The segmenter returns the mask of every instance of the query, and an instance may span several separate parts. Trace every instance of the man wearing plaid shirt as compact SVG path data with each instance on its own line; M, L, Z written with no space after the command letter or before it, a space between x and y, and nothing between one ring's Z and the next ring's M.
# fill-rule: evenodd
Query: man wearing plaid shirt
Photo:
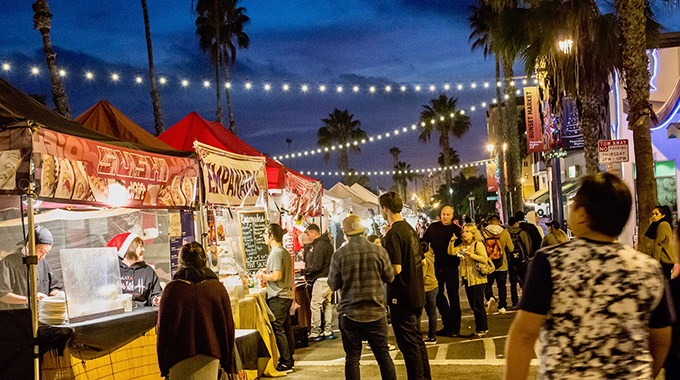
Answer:
M396 380L395 368L389 353L387 337L387 324L383 282L390 283L394 278L394 272L386 250L380 246L369 242L363 235L366 229L358 216L352 215L343 220L343 230L349 241L345 246L337 250L332 256L328 279L328 284L333 291L340 290L340 298L337 308L344 349L346 353L345 376L348 380L360 379L359 361L362 349L362 341L367 340L380 367L382 379Z

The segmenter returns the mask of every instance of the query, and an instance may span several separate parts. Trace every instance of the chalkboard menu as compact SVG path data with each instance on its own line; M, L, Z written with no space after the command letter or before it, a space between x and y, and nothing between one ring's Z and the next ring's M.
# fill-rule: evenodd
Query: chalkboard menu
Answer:
M246 270L250 273L255 273L258 269L266 267L269 254L269 248L265 242L265 236L267 228L267 217L266 213L263 209L262 211L246 211L238 213L238 217L243 248L246 266Z

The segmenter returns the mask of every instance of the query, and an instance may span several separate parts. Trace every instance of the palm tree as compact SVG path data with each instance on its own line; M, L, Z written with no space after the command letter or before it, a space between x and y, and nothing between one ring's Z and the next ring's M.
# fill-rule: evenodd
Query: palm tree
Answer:
M623 55L623 65L625 85L629 107L628 117L629 123L629 128L633 130L634 150L636 165L637 177L636 181L638 208L638 231L644 231L648 228L653 209L658 202L650 128L651 123L652 107L649 101L650 91L649 84L648 59L646 53L646 43L647 13L650 12L647 0L615 0L614 4L619 28L621 32L621 47ZM638 234L640 247L647 245L648 240L644 234Z
M451 188L451 171L447 168L451 166L450 147L450 134L457 138L461 138L470 129L470 120L468 116L458 111L456 105L458 99L454 97L448 98L445 94L441 94L438 98L431 99L431 105L423 105L424 109L421 113L420 117L420 121L423 128L418 139L424 142L428 142L431 138L432 133L435 132L439 134L439 146L443 149L444 159L445 175L447 188Z
M335 108L328 118L321 119L325 126L319 128L317 133L318 141L318 147L325 147L324 159L327 163L330 157L330 152L338 143L338 158L337 163L338 167L342 172L346 173L350 172L347 152L348 148L353 152L357 153L361 152L359 144L361 140L367 140L366 132L360 128L361 122L353 119L354 115L350 115L347 110L341 111Z
M222 24L222 29L221 36L223 55L224 53L225 77L226 81L229 82L229 62L235 65L236 61L236 52L237 48L247 49L249 46L249 37L243 30L244 26L250 21L249 17L245 15L246 9L242 7L235 7L239 0L225 2L226 12L226 22ZM237 128L234 118L229 87L226 87L226 91L230 131L235 135L237 134Z
M457 165L460 164L460 158L455 149L449 148L449 166L453 165ZM441 152L438 157L438 162L439 166L443 168L447 167L447 165L445 165L445 159L444 152Z
M44 0L37 0L32 6L34 13L33 22L34 20L34 29L38 29L42 36L47 65L49 70L52 83L53 102L58 113L70 119L71 113L68 98L63 85L60 81L55 58L56 54L52 47L50 34L52 15L49 9L48 1Z
M497 23L500 21L498 12L491 6L488 0L479 0L477 5L471 7L471 14L468 19L472 32L469 37L470 42L474 39L471 49L474 51L478 49L482 49L485 60L488 54L494 54L495 64L495 73L496 83L500 83L500 57L494 47L495 42L494 39L494 30L498 31ZM496 145L496 152L499 152L498 157L498 161L499 167L505 167L505 155L501 153L503 144L507 142L507 129L504 127L508 125L503 116L503 106L498 106L499 118L499 130L497 134ZM501 170L499 176L499 190L504 211L508 209L506 200L507 194L505 175L505 171ZM502 104L501 90L499 86L496 86L496 96L499 104ZM503 220L507 220L506 216L502 215Z
M216 101L216 119L219 124L223 124L223 116L221 104L221 76L220 69L222 61L220 31L221 28L215 26L221 23L219 21L224 13L220 6L221 1L199 0L196 3L196 10L197 16L196 23L196 32L199 37L199 46L204 53L209 50L211 61L215 67Z
M157 136L165 131L165 127L162 112L160 97L157 87L154 64L149 19L147 4L146 0L141 0L143 11L148 58L149 64L149 71L151 90L151 96L154 116L155 124L155 130Z
M392 147L389 152L393 157L394 159L394 166L396 166L399 162L398 155L403 152L397 147Z
M406 200L408 195L408 186L407 181L414 179L414 173L412 173L411 166L403 162L397 162L394 167L394 173L392 177L398 192L402 197L402 199Z

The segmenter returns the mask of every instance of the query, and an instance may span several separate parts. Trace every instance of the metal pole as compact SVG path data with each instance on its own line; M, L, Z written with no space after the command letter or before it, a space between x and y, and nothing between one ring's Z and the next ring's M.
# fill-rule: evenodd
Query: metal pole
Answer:
M28 231L28 249L27 260L30 289L30 302L29 306L31 311L34 352L34 379L39 380L40 376L39 349L38 336L38 314L37 291L37 282L36 271L37 257L35 253L35 225L33 204L33 200L35 196L33 179L30 173L31 178L27 192L27 209ZM33 163L31 159L30 167L31 174L33 171Z
M560 157L554 157L553 160L552 170L553 190L553 206L552 208L554 213L553 215L553 219L558 221L562 226L564 223L564 215L562 197L561 169Z

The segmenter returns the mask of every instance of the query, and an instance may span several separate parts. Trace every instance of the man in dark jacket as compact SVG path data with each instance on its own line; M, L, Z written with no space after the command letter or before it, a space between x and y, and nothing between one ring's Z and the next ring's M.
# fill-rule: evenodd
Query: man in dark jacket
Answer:
M310 224L305 232L308 237L312 242L312 246L306 257L305 268L305 276L308 282L313 282L311 299L310 303L311 313L311 330L308 338L315 341L326 339L333 339L331 300L332 292L328 284L328 276L331 260L334 250L331 244L328 234L321 235L319 227L315 224ZM321 326L321 311L323 310L325 322L323 332Z
M528 253L529 254L529 258L533 258L534 254L540 249L542 241L542 237L539 231L537 226L526 222L525 219L525 214L521 211L517 211L515 214L515 218L519 222L519 226L522 230L526 232L529 237L531 241L531 247Z

